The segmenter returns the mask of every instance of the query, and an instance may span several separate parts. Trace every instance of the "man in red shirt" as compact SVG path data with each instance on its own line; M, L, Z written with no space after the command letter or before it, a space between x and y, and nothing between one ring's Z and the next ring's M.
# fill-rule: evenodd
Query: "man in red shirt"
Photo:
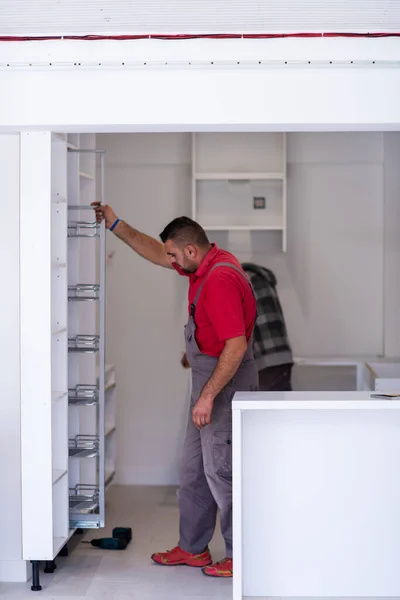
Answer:
M180 473L179 505L180 509L180 538L178 546L169 551L152 555L153 562L164 565L185 565L201 567L204 574L215 577L231 577L233 572L232 553L232 430L231 401L236 391L254 391L258 389L258 373L253 356L252 337L256 316L256 303L250 283L236 258L231 254L210 243L204 231L199 224L186 217L174 219L160 235L162 243L136 230L118 218L110 207L94 203L98 222L105 219L107 228L144 258L163 267L175 269L178 273L189 278L189 319L185 328L186 358L192 372L191 412L187 430ZM226 547L226 559L213 564L208 545L214 534L218 507L220 511L221 528Z

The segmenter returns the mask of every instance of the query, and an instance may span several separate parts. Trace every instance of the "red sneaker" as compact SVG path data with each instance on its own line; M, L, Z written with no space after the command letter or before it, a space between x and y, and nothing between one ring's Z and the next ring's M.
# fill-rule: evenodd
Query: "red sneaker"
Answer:
M233 562L232 558L226 558L202 569L203 574L210 577L233 577Z
M151 556L152 559L155 563L166 566L172 566L185 565L193 567L205 567L212 564L212 559L208 547L202 554L192 554L183 550L178 546L164 553L156 553Z

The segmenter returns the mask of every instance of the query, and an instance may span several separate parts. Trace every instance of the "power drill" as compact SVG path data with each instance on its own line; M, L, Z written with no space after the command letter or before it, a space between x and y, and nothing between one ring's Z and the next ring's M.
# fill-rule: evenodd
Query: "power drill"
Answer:
M115 527L112 532L112 537L104 538L96 538L90 541L82 543L90 543L94 547L102 549L117 550L125 550L132 538L132 532L131 528L121 527Z
M109 537L107 538L100 538L94 539L90 541L84 541L83 543L91 544L94 547L102 549L115 550L123 550L127 548L128 542L123 539L118 539Z

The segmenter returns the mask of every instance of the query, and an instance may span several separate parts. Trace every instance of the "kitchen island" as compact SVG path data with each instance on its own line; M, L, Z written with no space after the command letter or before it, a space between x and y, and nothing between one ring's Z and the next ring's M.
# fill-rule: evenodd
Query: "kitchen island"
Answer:
M398 564L400 553L400 400L372 399L370 392L332 392L248 393L236 393L233 402L233 450L234 600L256 597L329 597L400 596L400 570Z

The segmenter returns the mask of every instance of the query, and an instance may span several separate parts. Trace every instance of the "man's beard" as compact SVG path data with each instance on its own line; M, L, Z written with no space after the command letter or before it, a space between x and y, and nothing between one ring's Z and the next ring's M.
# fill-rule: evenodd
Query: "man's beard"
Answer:
M186 274L188 275L192 274L196 272L197 268L193 266L188 268L183 268L185 267L180 266L181 270Z

